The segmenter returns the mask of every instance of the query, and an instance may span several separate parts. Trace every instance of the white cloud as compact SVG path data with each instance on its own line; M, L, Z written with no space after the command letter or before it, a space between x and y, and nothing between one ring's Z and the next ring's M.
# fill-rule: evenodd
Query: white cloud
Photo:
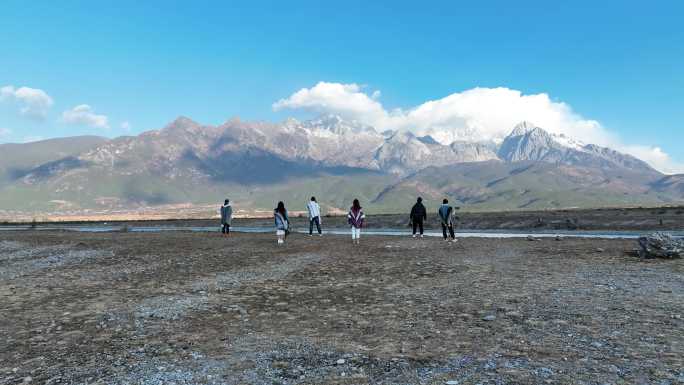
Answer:
M12 130L11 130L7 128L0 127L0 138L8 136L12 134Z
M19 104L20 113L25 116L36 119L45 119L49 110L54 103L53 99L43 90L26 87L22 87L16 88L11 85L0 87L0 101L13 101Z
M349 119L361 121L378 127L387 117L387 113L379 102L361 91L361 86L354 84L347 84L320 82L310 89L304 88L285 99L280 100L273 104L274 110L291 109L302 109L318 113L334 113Z
M122 121L124 122L121 122L120 127L122 129L126 132L129 132L131 130L131 126L130 122L126 121Z
M670 155L664 152L661 148L648 146L636 145L624 145L621 147L617 147L618 150L632 155L650 164L651 166L660 171L667 174L671 174L684 173L684 163L672 159Z
M553 100L545 93L525 95L520 91L503 87L493 88L475 88L451 94L440 99L428 101L412 108L388 110L379 102L380 92L365 93L363 87L357 84L347 84L320 82L310 88L304 88L273 104L273 110L295 109L324 114L334 114L372 126L380 130L409 130L421 135L429 134L442 143L448 144L455 140L484 141L500 141L507 136L515 125L522 121L530 121L552 133L564 134L584 142L607 146L623 151L643 159L656 168L665 172L684 171L682 164L678 164L660 149L643 146L626 146L618 136L607 130L597 121L585 118L574 112L568 104Z
M392 129L406 129L417 133L434 134L437 140L448 143L454 140L502 140L516 124L524 120L529 120L551 132L570 134L593 143L606 142L609 136L596 121L586 120L574 113L566 103L552 101L547 94L524 95L519 91L506 88L476 88L458 93L454 93L443 98L426 102L407 110L397 109L388 112L378 100L380 93L376 90L370 96L363 92L360 85L320 82L313 87L301 89L287 98L280 100L273 104L274 110L291 109L301 109L313 112L335 114L373 126L381 130Z
M84 104L76 106L70 110L64 111L62 114L62 121L69 124L86 125L94 128L109 129L108 117L105 115L99 115L95 113L91 106Z

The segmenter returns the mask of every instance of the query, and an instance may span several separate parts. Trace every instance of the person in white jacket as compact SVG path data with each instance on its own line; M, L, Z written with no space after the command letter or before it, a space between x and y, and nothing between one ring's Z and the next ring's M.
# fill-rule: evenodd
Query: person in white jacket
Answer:
M313 232L313 227L315 223L319 236L322 236L321 226L320 207L316 200L316 199L313 195L307 205L308 215L310 223L309 236L312 236Z

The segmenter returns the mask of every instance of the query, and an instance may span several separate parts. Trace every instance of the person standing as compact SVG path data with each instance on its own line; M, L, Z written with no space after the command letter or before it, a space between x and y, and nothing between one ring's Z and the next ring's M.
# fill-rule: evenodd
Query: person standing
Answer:
M232 220L232 207L230 203L229 199L225 199L224 204L220 207L221 223L221 231L224 236L228 236L230 232L230 228Z
M313 195L307 205L308 212L309 216L310 225L309 230L309 236L312 236L313 232L313 227L315 223L319 236L322 236L321 225L320 211L320 207L316 200L316 199Z
M287 211L283 202L281 200L277 205L277 206L274 210L275 227L276 227L277 242L279 245L284 243L290 227L288 215Z
M441 222L443 232L443 236L444 240L448 242L449 240L447 236L447 230L452 242L456 241L454 229L454 208L448 204L448 200L444 199L442 204L439 209L438 212Z
M412 225L413 235L414 239L416 237L416 233L419 228L420 231L420 237L423 238L424 228L424 223L427 219L427 214L425 206L422 203L422 198L418 196L416 204L412 207L410 215L410 221Z
M360 244L360 235L363 224L365 217L361 206L358 199L354 199L353 203L349 211L348 216L348 222L351 226L352 240L354 244Z

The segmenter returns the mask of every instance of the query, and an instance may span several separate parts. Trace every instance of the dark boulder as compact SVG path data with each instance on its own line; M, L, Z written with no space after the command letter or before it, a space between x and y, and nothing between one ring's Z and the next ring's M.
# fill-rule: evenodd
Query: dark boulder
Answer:
M684 240L675 238L668 234L660 232L656 232L649 235L641 236L638 241L641 248L638 255L642 258L650 259L655 258L680 258L684 253Z

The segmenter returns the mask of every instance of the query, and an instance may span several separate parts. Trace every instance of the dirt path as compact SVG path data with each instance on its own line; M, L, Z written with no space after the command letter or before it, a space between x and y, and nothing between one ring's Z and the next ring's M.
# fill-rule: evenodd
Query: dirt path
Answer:
M79 234L64 232L15 232L0 235L0 384L36 383L179 384L441 384L451 381L460 384L604 384L684 384L684 265L681 260L643 262L624 253L635 247L632 241L571 239L534 242L523 240L466 239L454 246L435 239L368 237L357 248L345 237L312 237L294 235L284 247L276 247L273 235L237 234L228 239L205 233L123 233Z

